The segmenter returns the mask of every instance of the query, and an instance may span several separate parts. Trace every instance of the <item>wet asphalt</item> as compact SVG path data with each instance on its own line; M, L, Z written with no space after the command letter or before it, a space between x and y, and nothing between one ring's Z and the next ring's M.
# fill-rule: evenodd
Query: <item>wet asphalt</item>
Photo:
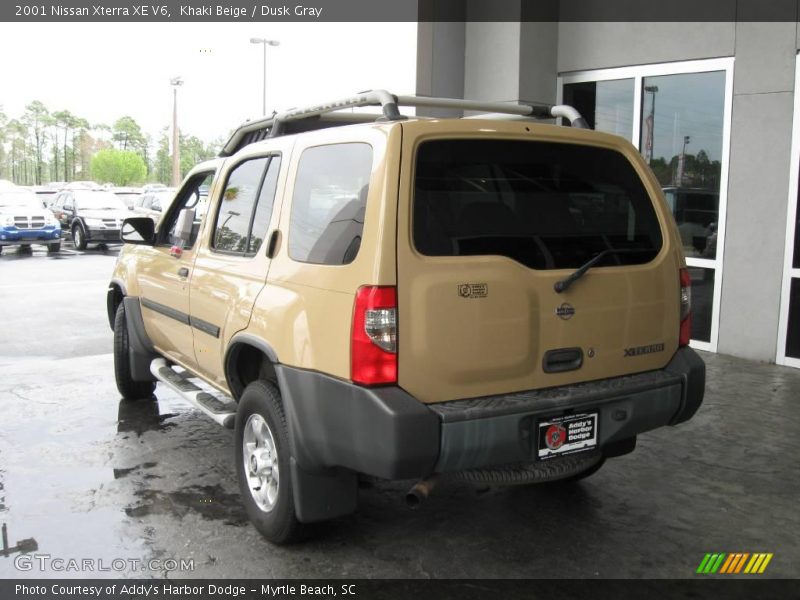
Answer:
M691 578L706 552L769 552L775 555L762 577L797 577L800 572L800 512L800 371L707 353L708 383L705 403L690 423L641 435L635 453L608 462L598 473L578 485L496 487L464 483L441 485L419 511L409 511L402 497L412 482L375 482L362 485L358 514L315 527L316 538L295 547L277 548L264 541L248 523L240 502L232 461L232 431L222 429L159 384L156 401L122 402L115 388L104 294L117 252L99 248L79 254L66 245L58 255L4 249L0 261L0 522L6 525L11 555L0 555L0 578L51 577L445 578L544 577L573 578ZM32 549L26 556L50 556L20 563L17 541ZM93 569L68 570L72 559L93 561ZM191 568L176 569L169 559L194 561Z

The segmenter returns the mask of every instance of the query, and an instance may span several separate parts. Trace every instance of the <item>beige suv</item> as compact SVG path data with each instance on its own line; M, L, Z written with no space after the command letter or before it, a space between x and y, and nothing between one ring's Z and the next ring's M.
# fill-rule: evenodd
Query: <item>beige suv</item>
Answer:
M703 362L690 347L690 283L676 226L658 183L635 148L622 138L589 130L575 109L398 96L377 90L329 104L295 110L241 126L216 159L193 168L156 226L150 218L128 218L121 233L125 242L108 291L108 317L113 328L116 382L125 399L150 398L159 380L222 425L235 428L235 464L246 510L258 531L277 544L299 539L308 524L353 512L357 505L358 476L417 481L406 496L410 506L420 504L438 481L455 478L504 484L575 480L595 472L606 459L633 451L638 433L689 420L703 401L705 370ZM488 113L468 118L434 119L401 116L398 105L427 106ZM201 189L210 185L204 219L196 218ZM381 106L380 116L340 110L366 105ZM567 119L571 127L534 122L553 117Z

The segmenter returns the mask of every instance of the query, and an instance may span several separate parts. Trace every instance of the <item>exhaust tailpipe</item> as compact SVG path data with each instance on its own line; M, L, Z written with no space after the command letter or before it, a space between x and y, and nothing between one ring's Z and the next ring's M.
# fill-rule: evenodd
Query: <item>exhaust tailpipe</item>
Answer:
M437 475L432 475L423 479L422 479L413 486L407 493L405 498L407 506L413 510L419 508L432 492L437 482Z

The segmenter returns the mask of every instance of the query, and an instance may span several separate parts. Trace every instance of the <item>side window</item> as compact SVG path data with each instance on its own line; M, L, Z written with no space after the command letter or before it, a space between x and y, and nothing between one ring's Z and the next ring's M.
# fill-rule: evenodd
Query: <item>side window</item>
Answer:
M294 189L291 212L288 246L290 258L300 262L331 265L344 265L353 261L359 250L364 221L366 202L372 166L372 147L365 143L346 143L309 148L303 152L298 168Z
M277 154L248 160L237 165L230 173L221 197L217 215L212 248L224 252L251 255L257 252L265 238L272 214L281 159Z
M248 253L254 254L257 253L267 233L273 210L276 189L281 160L279 156L272 156L269 162L266 175L263 181L259 195L258 202L252 224L252 228L248 245Z
M158 244L170 246L178 242L175 232L180 211L185 208L195 208L195 214L191 237L183 246L187 249L193 247L199 232L205 212L206 204L200 201L206 197L200 194L201 188L206 189L213 179L214 171L209 172L202 172L195 175L178 191L173 202L169 205L169 212L159 228L157 235Z
M71 194L67 193L68 194L65 194L63 199L64 209L67 210L72 211L73 209L73 199Z

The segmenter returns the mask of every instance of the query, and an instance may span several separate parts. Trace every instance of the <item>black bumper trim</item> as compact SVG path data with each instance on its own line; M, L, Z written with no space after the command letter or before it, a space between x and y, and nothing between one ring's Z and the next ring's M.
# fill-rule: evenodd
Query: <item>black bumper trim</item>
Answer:
M598 412L598 446L615 443L656 428L681 422L691 417L703 401L705 365L691 348L680 348L664 370L565 387L428 405L419 402L399 387L366 388L319 373L276 364L275 368L285 406L292 454L300 468L311 473L335 466L387 479L407 479L427 476L434 472L456 471L486 466L535 460L534 442L537 421L541 418L588 411Z
M621 395L631 395L682 383L680 374L659 370L613 378L564 386L500 395L482 397L431 404L431 409L438 414L444 423L490 418L530 411L556 411L577 405L597 403Z
M292 454L300 468L310 472L327 467L341 467L387 479L404 479L424 476L431 473L439 452L440 420L431 410L398 387L365 388L320 373L279 365L275 365L287 418Z

